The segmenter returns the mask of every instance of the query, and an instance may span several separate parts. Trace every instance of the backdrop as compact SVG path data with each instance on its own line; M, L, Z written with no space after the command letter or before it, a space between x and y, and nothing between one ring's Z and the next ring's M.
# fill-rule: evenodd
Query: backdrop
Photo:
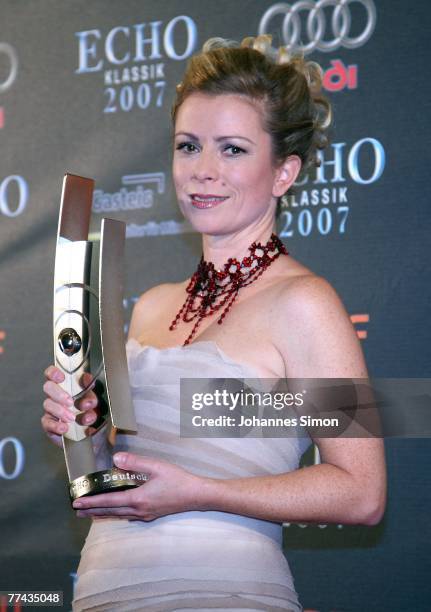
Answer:
M101 218L105 215L127 222L125 317L128 321L133 303L145 289L162 281L182 280L193 271L200 255L199 240L178 213L171 178L170 105L188 58L212 35L237 39L260 32L272 33L277 44L295 45L321 63L325 73L325 88L334 106L335 120L331 145L323 156L321 169L298 186L296 195L285 200L279 222L279 233L293 255L334 284L354 322L373 376L429 378L431 342L428 320L431 281L428 258L429 204L427 200L430 91L427 27L431 9L425 0L298 1L288 4L262 0L110 0L20 0L0 0L0 499L2 520L0 590L63 589L66 610L70 609L74 575L89 522L75 519L67 498L65 468L61 452L46 440L40 428L43 370L53 360L51 323L54 252L62 177L66 171L96 179L91 237L97 241ZM430 610L429 513L431 491L429 439L386 439L390 495L384 520L376 527L285 525L285 550L303 606L324 612L421 611ZM313 448L303 462L314 462Z

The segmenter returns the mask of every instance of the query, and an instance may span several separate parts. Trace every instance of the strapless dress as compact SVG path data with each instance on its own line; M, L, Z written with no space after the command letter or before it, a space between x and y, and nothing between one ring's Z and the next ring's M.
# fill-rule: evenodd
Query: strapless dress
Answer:
M140 610L153 612L212 611L301 611L302 607L298 600L289 566L282 550L282 524L219 511L189 511L161 517L149 522L108 519L93 520L81 554L73 603L73 611L122 611ZM212 341L198 341L187 346L162 349L141 345L135 340L129 340L126 346L131 387L138 427L138 435L117 435L115 450L124 450L169 461L199 475L216 478L240 478L284 473L298 468L300 457L312 441L308 438L184 438L179 435L180 378L220 378L257 379L259 374L250 366L240 364L231 359Z

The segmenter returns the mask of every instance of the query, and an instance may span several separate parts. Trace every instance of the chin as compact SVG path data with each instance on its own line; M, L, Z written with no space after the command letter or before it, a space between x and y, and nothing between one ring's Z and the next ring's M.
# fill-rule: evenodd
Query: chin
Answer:
M207 210L197 210L189 208L181 207L182 214L196 232L203 234L214 235L220 235L232 232L237 228L232 227L232 222L225 210L222 214L219 214L223 211Z
M209 235L223 235L231 233L235 231L235 228L230 227L226 227L225 223L222 224L214 222L212 223L205 220L201 220L191 219L188 217L189 222L193 228L197 233Z

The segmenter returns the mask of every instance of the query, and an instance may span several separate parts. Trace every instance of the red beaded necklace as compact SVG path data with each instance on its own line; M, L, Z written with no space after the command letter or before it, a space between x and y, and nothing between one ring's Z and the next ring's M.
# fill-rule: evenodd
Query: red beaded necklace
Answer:
M216 270L213 263L205 261L202 256L199 264L186 289L188 296L168 329L173 331L180 320L187 323L197 319L191 332L185 341L184 346L190 343L196 332L203 318L213 314L224 308L222 313L217 322L221 324L236 298L240 289L254 282L281 254L288 255L287 251L280 239L273 233L266 245L255 242L249 247L250 255L243 258L241 262L234 258L229 258L222 270Z

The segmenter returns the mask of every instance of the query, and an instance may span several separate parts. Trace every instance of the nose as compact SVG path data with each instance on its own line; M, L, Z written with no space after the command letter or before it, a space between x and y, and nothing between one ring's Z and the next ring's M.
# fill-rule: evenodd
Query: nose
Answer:
M199 181L210 181L218 179L218 166L216 157L211 151L203 149L196 158L193 169L194 178Z

